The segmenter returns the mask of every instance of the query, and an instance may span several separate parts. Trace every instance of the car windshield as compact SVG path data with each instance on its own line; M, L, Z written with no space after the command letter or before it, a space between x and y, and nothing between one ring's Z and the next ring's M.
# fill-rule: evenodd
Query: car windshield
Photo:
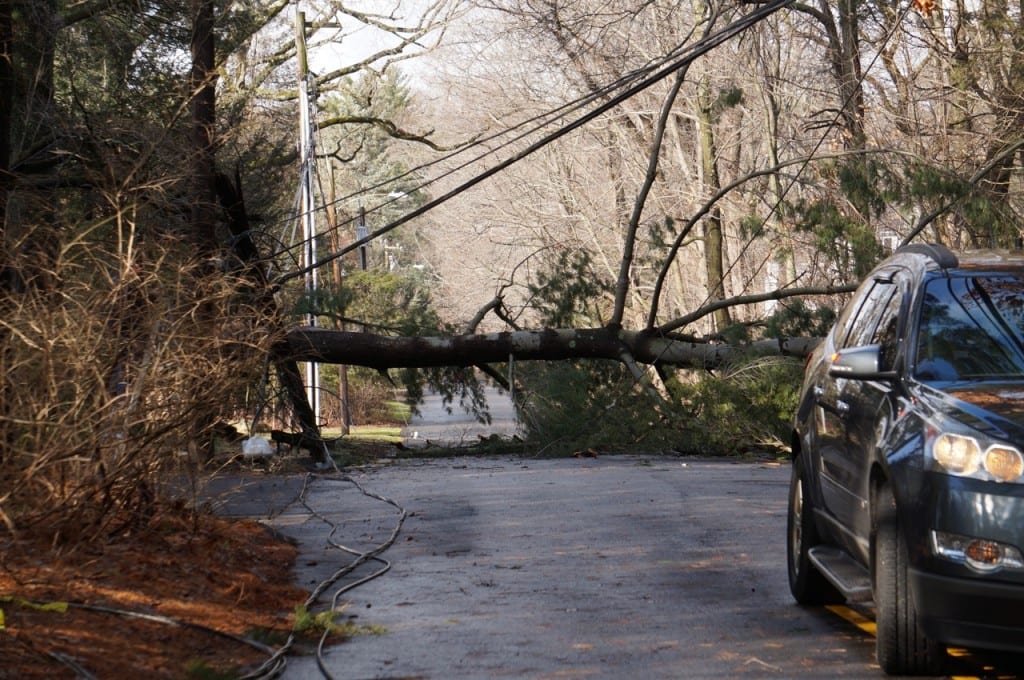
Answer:
M1019 379L1024 376L1024 278L1017 276L990 276L986 277L954 277L933 279L927 285L920 318L915 376L922 381L944 382L949 381Z

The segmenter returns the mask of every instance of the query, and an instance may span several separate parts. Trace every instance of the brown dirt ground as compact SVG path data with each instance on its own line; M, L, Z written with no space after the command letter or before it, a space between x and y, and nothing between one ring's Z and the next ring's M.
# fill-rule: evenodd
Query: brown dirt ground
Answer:
M95 541L69 549L57 549L41 539L24 538L14 541L0 534L0 610L4 616L0 634L0 679L67 678L84 677L73 669L74 664L97 678L144 677L150 678L235 677L262 664L268 653L208 631L72 607L63 612L38 609L26 603L69 602L160 615L227 633L256 638L276 649L292 630L295 607L302 604L309 594L293 585L292 567L298 551L293 545L252 520L228 520L207 515L185 522L168 514L128 539L104 544Z

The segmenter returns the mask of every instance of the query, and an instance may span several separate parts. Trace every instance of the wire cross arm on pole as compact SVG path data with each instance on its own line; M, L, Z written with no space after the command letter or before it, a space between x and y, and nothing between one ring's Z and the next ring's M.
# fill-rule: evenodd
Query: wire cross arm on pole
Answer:
M304 275L368 244L379 237L416 218L531 155L556 140L588 123L604 113L663 79L688 65L701 56L770 15L789 6L795 0L775 0L767 2L719 31L702 39L678 59L650 75L580 118L549 134L502 162L486 170L437 198L341 249L298 270L279 276L276 282L280 284Z

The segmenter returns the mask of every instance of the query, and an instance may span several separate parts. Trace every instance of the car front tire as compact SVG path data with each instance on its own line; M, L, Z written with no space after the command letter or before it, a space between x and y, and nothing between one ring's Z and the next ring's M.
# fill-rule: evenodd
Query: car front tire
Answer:
M900 527L891 491L883 487L878 494L878 508L876 514L876 530L873 546L874 599L876 607L876 654L879 665L887 674L906 675L937 675L942 673L946 655L944 647L928 639L919 625L916 608L911 595L907 578L908 566L907 546Z
M812 503L807 491L807 473L804 467L804 456L798 455L793 458L789 498L789 505L787 525L787 559L790 590L795 600L802 605L817 605L842 602L844 598L838 591L812 564L809 557L810 549L821 543L814 520Z

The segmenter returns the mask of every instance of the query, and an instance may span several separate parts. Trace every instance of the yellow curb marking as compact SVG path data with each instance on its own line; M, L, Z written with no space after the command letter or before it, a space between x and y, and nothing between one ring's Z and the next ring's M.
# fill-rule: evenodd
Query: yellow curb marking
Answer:
M844 605L826 605L827 609L875 638L877 631L877 627L875 621L867 618L856 611ZM962 657L970 655L968 651L963 649L950 647L946 652L955 657ZM950 676L952 680L980 680L975 676Z

